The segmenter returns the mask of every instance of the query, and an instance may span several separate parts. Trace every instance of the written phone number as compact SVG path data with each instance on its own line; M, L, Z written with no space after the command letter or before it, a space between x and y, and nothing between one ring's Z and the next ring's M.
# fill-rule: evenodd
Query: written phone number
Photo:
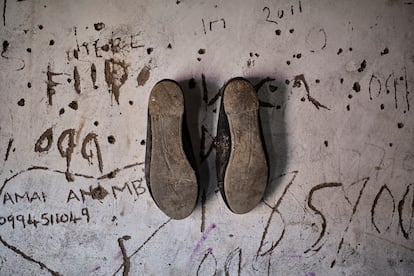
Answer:
M71 211L67 213L43 213L40 215L40 219L36 219L36 217L30 213L26 215L19 214L17 215L12 214L8 216L0 216L0 226L7 224L11 225L12 229L19 225L23 226L24 229L30 225L36 228L39 226L49 226L60 224L67 224L71 223L75 224L85 219L88 224L90 220L89 212L87 208L82 208L81 211L80 216L77 214Z

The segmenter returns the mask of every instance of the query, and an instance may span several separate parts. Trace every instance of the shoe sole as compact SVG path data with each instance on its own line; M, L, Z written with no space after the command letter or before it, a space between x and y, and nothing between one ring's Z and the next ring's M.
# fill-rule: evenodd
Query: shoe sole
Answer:
M223 98L224 110L228 119L231 138L231 148L229 160L224 177L224 189L225 199L230 209L235 213L241 214L246 213L253 209L259 203L263 197L267 183L268 171L267 163L261 137L259 121L259 104L257 96L253 87L248 81L241 79L236 79L231 81L227 84L223 93Z
M174 219L182 219L190 215L196 204L198 193L198 186L195 171L191 166L184 152L182 136L182 126L184 111L184 99L181 88L174 82L166 80L160 82L155 85L151 92L148 106L150 119L152 139L150 169L150 183L151 195L158 206L165 214Z

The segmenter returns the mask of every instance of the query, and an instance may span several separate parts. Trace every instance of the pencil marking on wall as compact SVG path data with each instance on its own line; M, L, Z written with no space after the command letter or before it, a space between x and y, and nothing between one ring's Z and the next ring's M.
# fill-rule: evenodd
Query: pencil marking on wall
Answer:
M6 14L7 4L7 0L3 0L3 12L2 16L3 20L3 26L6 26Z
M280 175L278 178L282 178L286 175L290 175L291 173L293 175L291 179L287 185L286 186L278 200L275 203L273 207L271 207L271 211L269 216L261 238L259 246L257 250L255 258L257 259L260 255L262 257L266 255L272 254L273 251L278 245L282 239L285 233L285 229L284 227L281 234L279 237L276 242L272 242L270 248L265 251L264 252L263 248L265 244L265 241L269 233L268 234L269 227L273 219L274 214L277 212L283 221L283 218L278 209L288 190L292 185L293 184L296 177L299 172L298 171L294 171L292 172Z
M320 28L314 27L308 33L306 37L306 41L307 43L310 47L310 52L313 53L325 49L327 45L327 36L326 32L324 28Z
M229 253L229 254L226 259L225 264L225 276L229 276L232 275L231 272L231 266L235 266L234 262L236 262L237 266L236 265L237 271L237 275L239 276L241 275L242 265L242 250L239 246Z
M151 241L157 234L159 231L171 222L171 219L169 219L166 221L157 228L142 244L129 256L129 260L130 259L135 255L139 253L141 249L145 247L145 245ZM115 272L113 275L115 276L124 266L124 262Z
M10 138L8 142L6 153L4 158L4 162L7 161L9 156L10 152L14 139L12 138Z
M203 269L207 269L209 268L208 264L212 262L213 264L213 265L209 267L214 267L214 271L212 271L214 276L217 275L217 260L215 256L212 251L213 250L208 250L204 255L197 269L196 274L197 275L203 275L199 273L203 271ZM206 266L206 268L203 267ZM206 272L202 273L205 274L205 273Z
M399 224L402 233L405 239L409 239L409 235L411 234L412 230L414 227L414 183L412 183L408 185L402 198L399 202L398 204ZM405 227L408 226L404 224L403 213L405 205L405 199L406 201L408 194L409 196L410 188L412 191L412 195L411 210L411 214L406 217L409 217L408 228Z
M323 214L319 209L314 206L313 201L314 193L315 193L321 190L329 188L337 188L342 186L342 183L330 182L326 183L322 183L315 186L310 190L309 194L308 203L308 207L317 215L322 219L321 226L322 228L318 237L311 246L311 247L304 251L304 253L308 253L311 250L319 250L316 246L318 245L324 236L326 231L327 223L326 217Z
M224 18L216 19L217 20L212 20L208 21L208 24L206 24L206 20L205 22L203 17L201 20L202 21L203 31L206 36L207 34L207 29L210 33L211 32L215 29L219 29L219 27L214 27L213 29L213 26L218 25L222 25L220 26L224 29L226 29L226 22Z
M375 197L373 204L371 208L371 222L374 227L378 233L381 233L381 231L378 227L375 221L375 211L380 199L384 193L384 197L387 194L391 198L392 202L392 210L390 222L386 228L385 231L389 230L394 216L395 210L395 201L393 196L390 190L386 184L384 184L380 189Z
M2 236L0 236L0 241L3 245L4 246L20 256L24 259L28 261L36 264L39 265L42 270L45 269L52 275L55 276L61 275L61 274L51 269L42 262L39 261L28 255L16 247L8 243L4 240Z

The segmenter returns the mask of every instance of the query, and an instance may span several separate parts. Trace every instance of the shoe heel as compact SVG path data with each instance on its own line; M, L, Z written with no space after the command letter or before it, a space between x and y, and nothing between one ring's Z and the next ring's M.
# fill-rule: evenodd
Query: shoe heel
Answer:
M184 98L180 87L173 81L165 80L156 84L151 92L148 105L150 140L147 144L150 148L147 152L148 158L146 163L147 183L156 204L165 214L174 219L182 219L190 215L196 204L198 193L198 187L196 175L188 160L183 148L183 137L182 137L184 114Z
M220 116L224 117L228 121L224 124L228 127L227 135L230 142L227 155L228 161L225 170L221 169L222 175L218 181L222 180L222 193L227 204L231 211L240 214L246 213L253 209L262 199L267 184L268 172L267 162L261 137L261 132L259 120L259 102L255 91L252 85L247 81L243 79L234 79L228 83L224 89L222 103L223 107ZM218 133L226 133L226 131L218 130ZM222 163L224 157L219 157Z

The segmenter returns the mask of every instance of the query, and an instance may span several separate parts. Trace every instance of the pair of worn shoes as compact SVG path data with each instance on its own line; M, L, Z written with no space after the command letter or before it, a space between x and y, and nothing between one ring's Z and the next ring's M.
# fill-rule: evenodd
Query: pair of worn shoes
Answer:
M197 202L199 189L199 179L189 133L186 121L183 92L178 84L171 80L162 80L155 85L151 92L148 105L148 122L145 167L146 180L151 195L157 205L165 214L174 219L182 219L191 214ZM232 212L240 214L246 213L253 209L262 199L268 180L268 165L262 137L259 114L259 104L256 92L250 82L242 78L236 78L227 82L222 93L221 105L217 130L216 143L216 164L218 184L225 203Z

